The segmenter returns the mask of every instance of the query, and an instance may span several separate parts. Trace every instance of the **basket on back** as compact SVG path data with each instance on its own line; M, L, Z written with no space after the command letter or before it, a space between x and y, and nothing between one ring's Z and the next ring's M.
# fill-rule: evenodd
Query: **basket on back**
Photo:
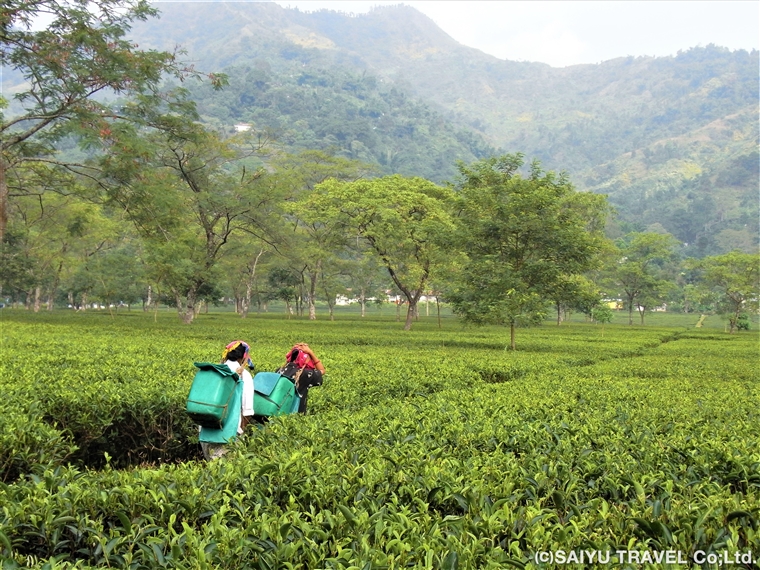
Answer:
M193 363L198 369L193 380L186 404L186 411L195 423L205 427L221 429L230 411L230 406L235 391L236 383L240 381L238 374L229 369L227 365L202 362L204 363Z
M269 417L283 415L298 412L299 400L293 381L277 372L260 372L254 376L254 415Z

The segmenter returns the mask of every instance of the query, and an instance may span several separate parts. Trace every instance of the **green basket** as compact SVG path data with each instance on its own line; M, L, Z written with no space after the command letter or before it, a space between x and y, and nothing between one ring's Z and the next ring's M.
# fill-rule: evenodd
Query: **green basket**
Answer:
M238 374L230 370L228 366L210 363L193 363L198 369L193 380L186 404L186 411L193 421L204 427L221 429L229 413L236 384L239 380Z
M254 378L254 414L258 416L264 416L268 417L289 414L297 411L299 401L294 384L290 379L275 372L259 372Z

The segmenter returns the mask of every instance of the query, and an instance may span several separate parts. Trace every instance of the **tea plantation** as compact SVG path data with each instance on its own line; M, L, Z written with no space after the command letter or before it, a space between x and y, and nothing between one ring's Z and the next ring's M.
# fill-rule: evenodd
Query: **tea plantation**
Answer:
M464 329L453 319L419 321L409 333L391 318L341 316L335 321L286 320L283 315L202 314L191 327L179 324L175 315L118 314L33 314L6 310L0 322L0 557L3 568L70 568L455 569L559 567L536 553L580 550L614 553L610 564L576 564L564 567L664 568L665 562L615 562L615 550L649 553L675 551L687 561L670 567L718 567L716 555L760 557L760 374L757 331L728 335L721 330L649 324L645 327L567 323L518 331L517 352L505 350L510 332L500 328ZM251 429L224 459L207 464L200 458L196 427L183 414L195 361L218 361L223 345L238 337L250 342L257 370L275 370L293 342L309 342L329 371L325 384L309 393L309 415L278 418L262 429ZM758 567L745 557L735 568Z

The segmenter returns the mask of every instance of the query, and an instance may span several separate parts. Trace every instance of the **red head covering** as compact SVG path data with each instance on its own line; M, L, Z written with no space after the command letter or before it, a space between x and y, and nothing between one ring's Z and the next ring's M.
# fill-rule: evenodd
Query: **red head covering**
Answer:
M286 354L286 362L294 362L298 368L304 368L314 369L315 365L312 361L311 357L306 353L302 351L296 347L294 347Z

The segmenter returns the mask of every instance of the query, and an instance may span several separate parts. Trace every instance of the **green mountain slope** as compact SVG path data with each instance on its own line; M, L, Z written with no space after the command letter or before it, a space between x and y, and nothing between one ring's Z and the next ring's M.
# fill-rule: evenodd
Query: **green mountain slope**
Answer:
M619 58L599 64L554 68L544 64L501 60L457 43L420 12L405 6L381 7L359 17L330 11L306 13L265 2L167 2L157 4L163 15L133 30L141 45L171 49L180 44L200 69L230 69L231 86L224 94L196 91L203 115L228 127L239 121L275 128L293 147L336 146L346 155L377 162L383 170L422 175L438 181L451 176L453 158L468 161L494 147L540 159L546 168L567 170L578 187L608 194L627 228L670 230L697 255L757 247L758 54L715 47L689 49L672 57Z
M265 59L257 58L251 66L233 66L226 69L230 79L229 85L221 94L206 87L191 89L203 117L210 123L228 129L233 125L242 123L273 132L278 143L293 151L305 149L328 149L340 155L378 165L379 172L422 176L439 183L454 177L456 160L471 161L497 152L479 136L464 128L457 128L425 104L367 74L354 74L342 68L319 68L312 66L306 71L298 62L278 61L276 66L270 65L277 59L273 56Z

